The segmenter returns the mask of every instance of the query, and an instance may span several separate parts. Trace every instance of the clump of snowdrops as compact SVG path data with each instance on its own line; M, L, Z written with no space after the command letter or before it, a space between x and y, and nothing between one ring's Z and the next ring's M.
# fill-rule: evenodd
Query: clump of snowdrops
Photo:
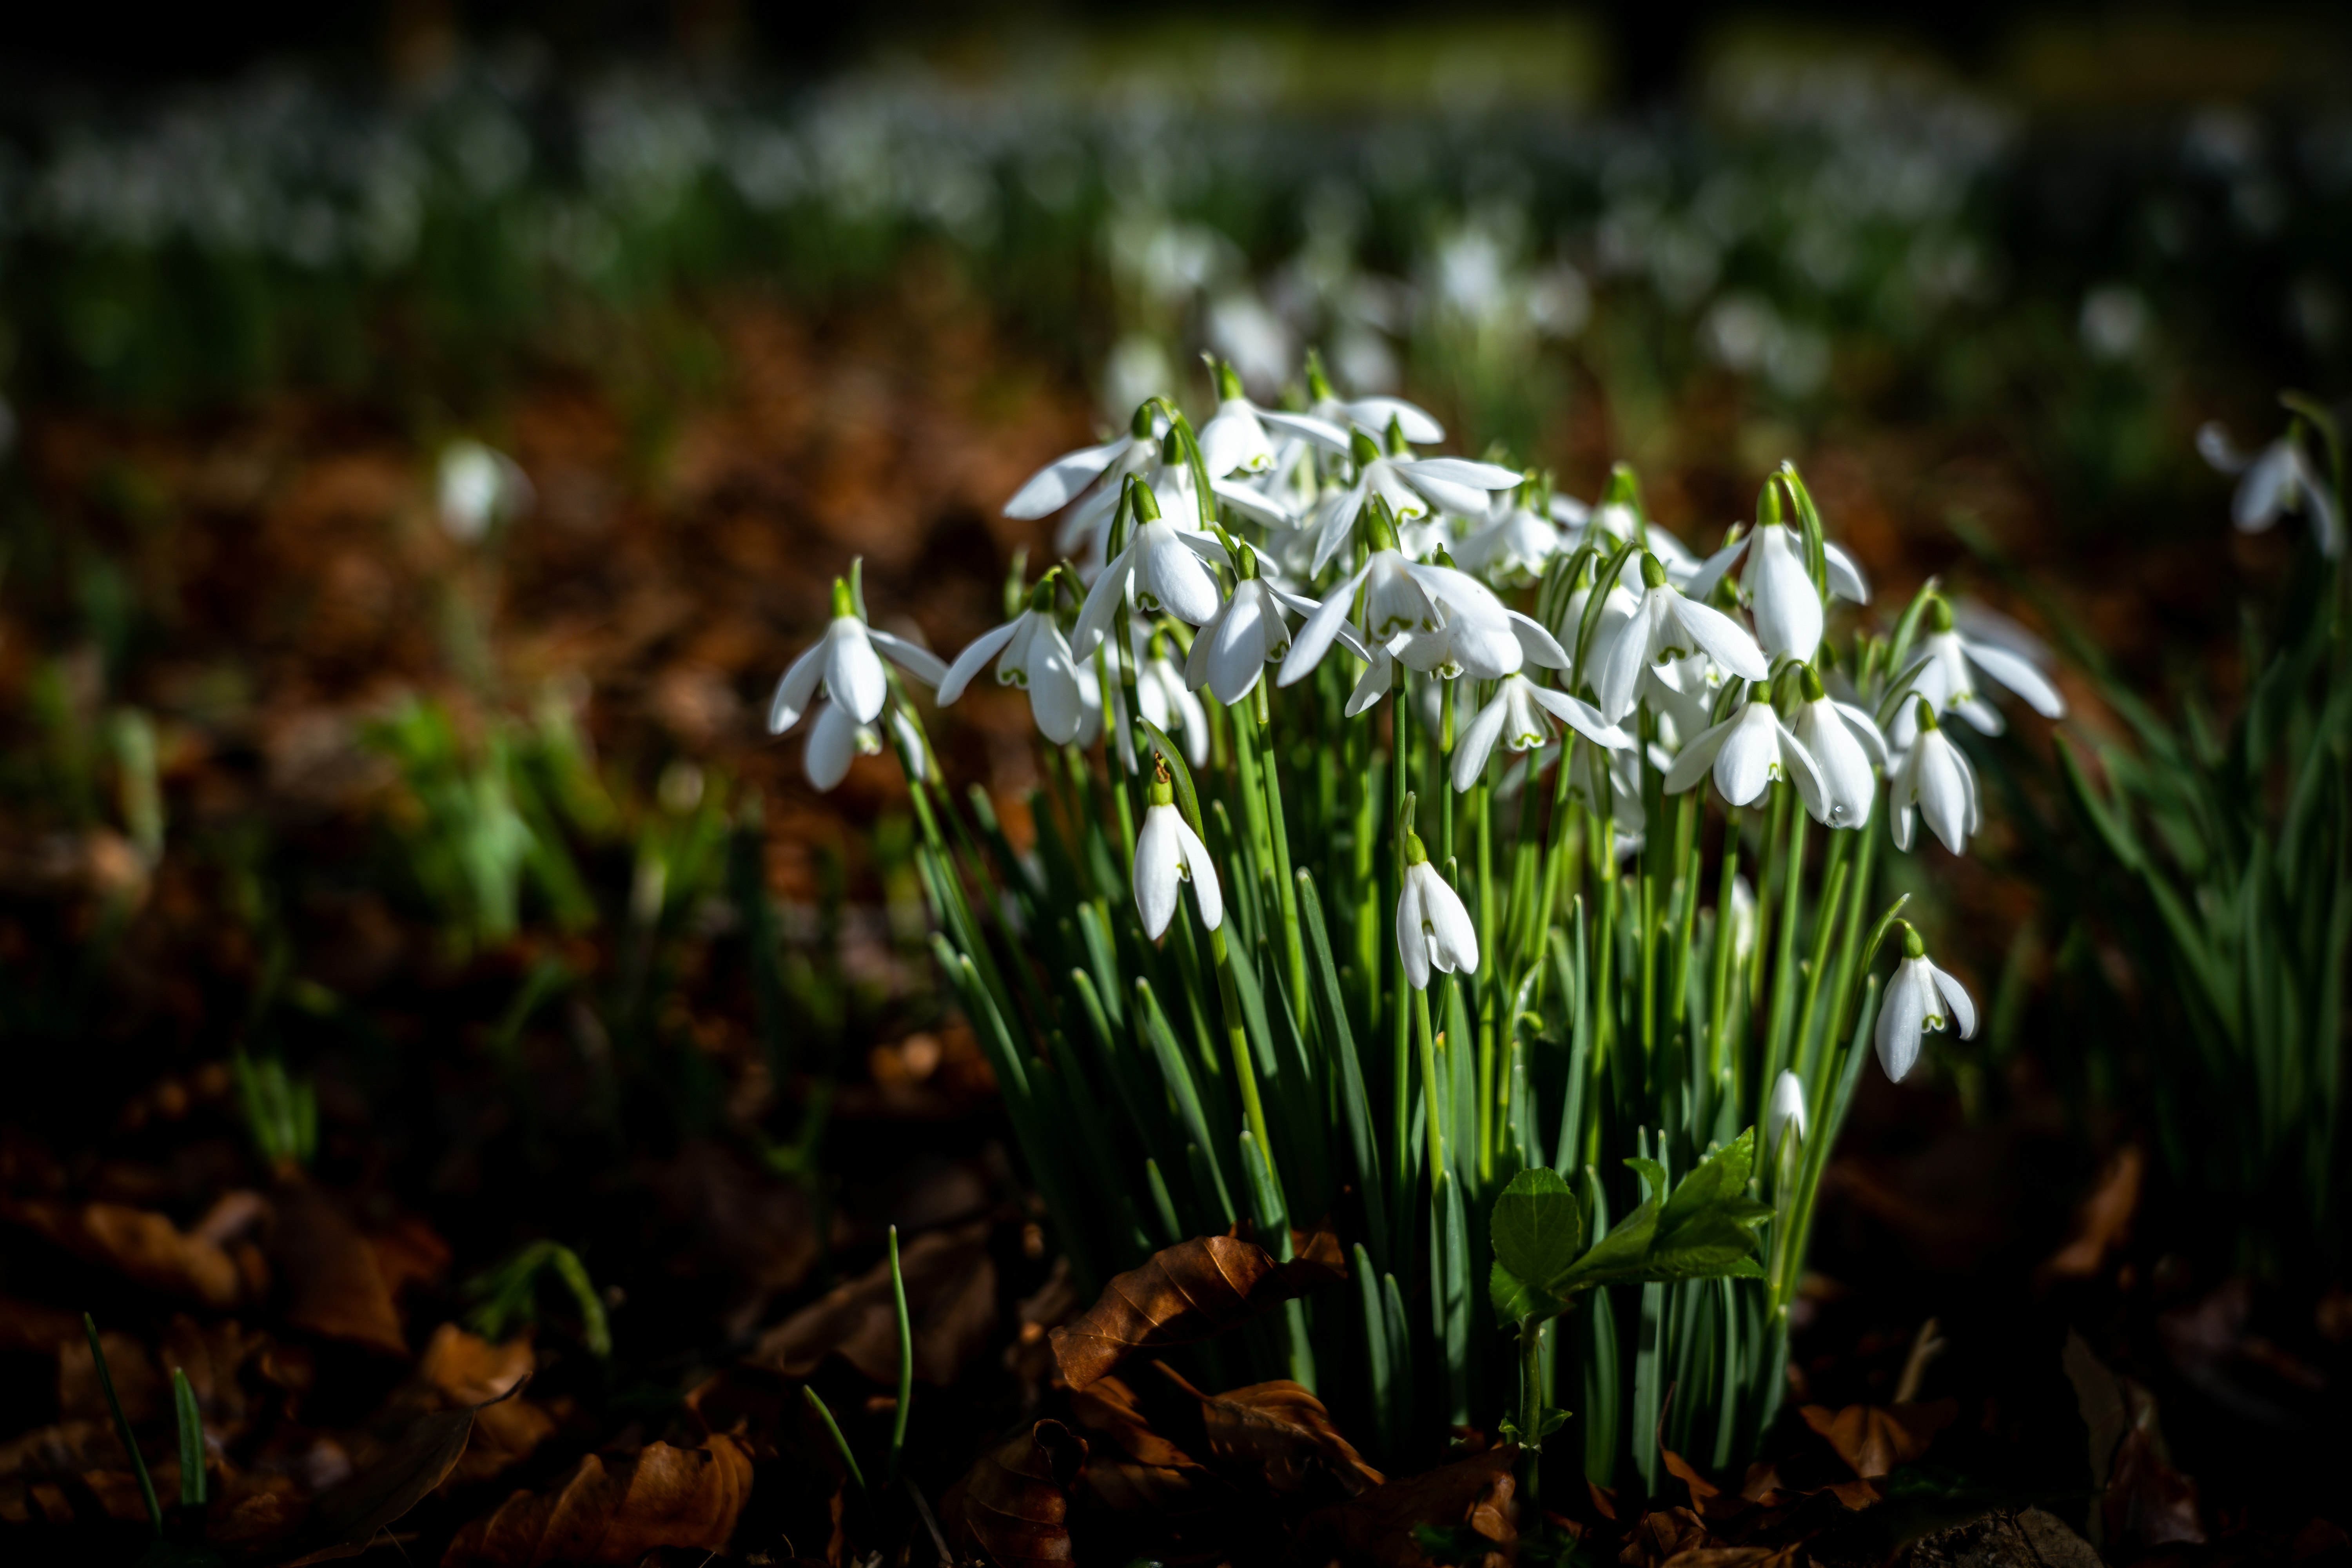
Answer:
M896 744L919 813L938 952L992 1058L1028 1163L1082 1292L1181 1238L1245 1225L1287 1258L1295 1227L1336 1229L1349 1242L1353 1289L1291 1303L1244 1342L1261 1372L1316 1386L1394 1459L1436 1448L1452 1425L1497 1426L1533 1456L1556 1431L1594 1479L1654 1481L1663 1445L1717 1466L1744 1459L1777 1411L1789 1319L1824 1158L1871 1053L1900 1079L1931 1031L1975 1029L1971 999L1874 888L1882 842L1915 851L1920 825L1955 854L1980 826L1975 773L1945 725L1999 726L1993 682L2054 715L2058 696L2029 664L1962 636L1931 588L1883 636L1828 629L1869 591L1790 465L1765 479L1755 516L1702 558L1647 518L1636 476L1621 466L1591 505L1557 492L1546 475L1425 451L1445 435L1426 411L1396 398L1339 396L1311 359L1293 407L1260 406L1218 365L1219 405L1198 428L1169 398L1147 401L1120 435L1049 463L1007 503L1014 518L1058 518L1059 564L1007 588L1007 619L947 663L871 626L854 578L836 588L833 626L777 687L772 729L812 720L808 773L829 787L855 752ZM927 742L909 682L949 707L986 679L1024 690L1042 739L1033 847L1017 850L977 787L959 805Z

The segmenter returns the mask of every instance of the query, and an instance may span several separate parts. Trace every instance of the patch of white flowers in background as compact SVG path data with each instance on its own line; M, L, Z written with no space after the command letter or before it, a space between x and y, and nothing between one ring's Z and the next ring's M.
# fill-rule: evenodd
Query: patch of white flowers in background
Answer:
M1355 670L1344 716L1364 718L1381 701L1446 752L1442 774L1457 793L1480 787L1507 752L1506 795L1565 765L1559 791L1608 822L1620 854L1643 841L1644 773L1670 797L1709 782L1727 808L1758 809L1785 782L1803 813L1832 830L1864 831L1886 787L1890 838L1907 851L1919 823L1956 855L1983 826L1974 768L1938 717L1957 713L1989 733L2002 723L1986 693L2005 689L2052 718L2065 710L2056 689L2025 654L1963 631L1932 584L1913 604L1897 669L1885 648L1860 692L1823 637L1831 599L1867 600L1860 570L1810 521L1801 531L1779 498L1802 495L1792 473L1766 486L1764 516L1702 561L1646 519L1624 472L1591 505L1551 494L1548 477L1416 452L1412 437L1440 429L1423 410L1393 399L1346 399L1310 364L1306 414L1252 401L1231 365L1213 366L1223 395L1199 435L1165 398L1139 407L1125 435L1049 462L1006 505L1016 519L1083 516L1108 559L1093 578L1067 561L1028 589L1024 609L969 645L950 666L866 624L840 588L832 627L778 683L770 727L787 731L821 689L829 701L809 746L808 773L822 788L840 779L852 754L880 750L887 658L953 705L985 669L1024 691L1047 743L1088 746L1116 734L1114 772L1135 770L1134 716L1173 736L1195 768L1210 757L1212 709L1243 715L1339 656ZM1137 831L1134 895L1154 937L1174 918L1176 884L1192 881L1207 930L1222 919L1214 867L1161 782ZM1411 858L1397 909L1398 954L1412 984L1478 966L1477 935L1449 878L1424 852ZM1894 992L1880 1031L1883 1060L1899 1076L1916 1054L1887 1047ZM1506 602L1535 584L1535 615ZM917 733L901 747L919 763L926 754ZM916 730L904 703L889 715Z

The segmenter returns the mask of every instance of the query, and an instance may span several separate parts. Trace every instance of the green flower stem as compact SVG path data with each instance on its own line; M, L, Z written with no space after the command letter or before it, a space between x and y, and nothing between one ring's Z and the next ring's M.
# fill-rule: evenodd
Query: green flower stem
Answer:
M1413 1011L1419 1063L1423 1089L1427 1161L1433 1191L1444 1170L1442 1124L1444 1118L1440 1099L1433 1035L1427 991L1413 991Z
M1827 964L1828 948L1837 925L1853 868L1848 843L1850 833L1832 833L1826 882L1815 917L1812 949L1806 970L1804 991L1797 1014L1795 1051L1799 1079L1811 1082L1830 1037L1812 1026Z
M1733 984L1735 947L1735 891L1739 855L1739 807L1727 808L1716 908L1717 921L1711 954L1710 1013L1708 1030L1710 1079L1720 1083L1727 1068L1728 1012Z
M900 1261L898 1227L891 1225L887 1234L887 1256L892 1283L898 1343L898 1394L887 1458L885 1486L897 1480L910 1413L914 1363L910 1317Z
M1542 1347L1543 1320L1532 1313L1521 1321L1518 1331L1518 1352L1520 1381L1519 1440L1522 1446L1520 1504L1526 1517L1540 1521L1538 1503L1538 1465L1545 1408Z
M1555 773L1551 809L1549 848L1538 870L1538 909L1522 963L1539 963L1558 902L1559 888L1568 872L1571 823L1570 763L1575 739L1572 733L1563 732L1561 750Z
M1755 1088L1760 1100L1790 1060L1790 1036L1798 981L1795 953L1804 873L1804 857L1811 816L1801 809L1789 809L1786 846L1781 869L1781 903L1778 925L1772 991L1768 1016L1767 1055L1764 1070ZM1784 785L1779 805L1786 808L1794 790Z
M1400 962L1395 967L1393 1000L1391 1011L1391 1052L1390 1079L1391 1105L1392 1232L1406 1248L1418 1231L1413 1223L1412 1202L1415 1180L1411 1163L1410 1112L1413 1064L1411 1057L1412 987ZM1391 900L1401 895L1405 861L1404 840L1410 765L1410 731L1402 680L1390 703L1391 731L1390 837L1394 875ZM1376 905L1366 926L1376 944L1383 925ZM1400 1258L1398 1272L1410 1266Z
M1296 1024L1303 1038L1307 1034L1309 1011L1305 949L1298 911L1284 805L1277 770L1276 747L1271 731L1266 696L1268 681L1262 678L1255 690L1257 742L1262 751L1262 774L1265 814L1271 828L1273 870L1283 931L1284 951L1288 977L1288 994Z
M1444 866L1454 858L1454 795L1449 775L1450 761L1454 742L1454 724L1455 680L1440 680L1440 734L1433 785L1440 800L1440 829L1436 862Z
M86 1312L83 1317L86 1335L91 1350L94 1366L121 1443L131 1460L140 1484L143 1502L155 1533L161 1537L163 1528L163 1511L147 1466L124 1414L93 1318Z
M1875 814L1859 832L1861 842L1855 857L1851 898L1846 909L1832 995L1833 1009L1824 1038L1832 1046L1844 1037L1847 1022L1863 982L1858 946L1874 890L1874 869L1879 843L1885 833Z
M1211 946L1228 1047L1246 1121L1265 1161L1270 1185L1278 1195L1283 1191L1257 1079L1257 1072L1233 973L1232 959L1223 923L1211 933Z
M1497 1016L1504 972L1496 941L1496 900L1492 866L1489 789L1483 777L1472 791L1471 806L1477 856L1478 934L1482 973L1475 980L1478 1008L1479 1142L1477 1166L1481 1190L1493 1181L1503 1108L1497 1098L1498 1092L1507 1095L1508 1077L1498 1067Z

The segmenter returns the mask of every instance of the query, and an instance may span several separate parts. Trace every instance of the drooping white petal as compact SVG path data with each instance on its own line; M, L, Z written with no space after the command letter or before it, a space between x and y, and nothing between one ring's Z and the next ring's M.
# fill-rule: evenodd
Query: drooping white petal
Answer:
M1828 697L1801 704L1792 727L1796 737L1820 766L1825 809L1814 815L1832 827L1857 828L1867 822L1874 803L1875 781L1870 754L1839 707Z
M1965 639L1962 645L1968 658L1987 674L2021 698L2042 716L2054 720L2063 717L2066 710L2063 699L2047 677L2029 660L2007 648L1974 639Z
M1828 824L1831 820L1826 784L1816 760L1788 727L1775 721L1775 729L1780 746L1780 763L1781 771L1796 789L1803 806L1816 820Z
M842 616L835 618L826 633L824 682L826 693L833 701L845 705L859 724L870 723L880 712L887 692L887 677L864 624L852 616Z
M1347 546L1370 492L1369 479L1360 477L1352 487L1325 498L1308 525L1316 533L1316 546L1308 574L1319 574L1328 563Z
M1769 703L1750 700L1740 710L1716 759L1712 775L1718 790L1729 805L1746 806L1764 794L1781 752L1777 721Z
M1517 610L1507 611L1512 633L1522 647L1525 663L1555 669L1566 669L1570 662L1568 653L1552 635L1538 623Z
M1667 585L1652 591L1652 596L1664 595L1667 612L1691 642L1732 673L1752 681L1767 679L1769 667L1752 635L1723 613L1687 598Z
M1870 593L1866 579L1858 563L1848 551L1836 542L1825 541L1823 546L1829 587L1832 595L1855 604L1868 604Z
M2294 475L2292 449L2284 440L2267 447L2246 471L2233 497L2232 521L2239 531L2250 533L2264 531L2274 524L2291 490Z
M1595 707L1568 693L1530 684L1528 692L1536 701L1579 733L1599 745L1618 750L1631 748L1633 740L1622 729L1608 722Z
M1108 636L1116 612L1131 574L1140 542L1132 538L1125 549L1107 565L1089 591L1070 639L1076 657L1088 659Z
M1170 810L1186 872L1193 886L1196 907L1204 928L1213 931L1221 926L1223 915L1222 894L1214 866L1205 846L1172 806L1164 809Z
M1350 718L1359 716L1389 692L1395 680L1397 662L1384 647L1373 650L1370 658L1351 692L1344 710L1345 716Z
M1972 999L1958 980L1928 961L1921 960L1927 966L1927 973L1950 1009L1950 1016L1958 1026L1958 1033L1961 1038L1972 1038L1976 1033L1977 1016Z
M1742 715L1737 714L1703 731L1685 745L1665 774L1664 788L1668 793L1682 793L1694 787L1707 775L1730 738L1741 724Z
M1746 553L1755 538L1754 532L1748 532L1724 545L1694 569L1688 577L1677 586L1686 596L1703 601L1712 596L1717 586L1725 575Z
M948 668L937 689L937 700L941 707L955 703L990 659L1005 649L1016 633L1022 630L1030 613L1025 611L1013 620L992 629L972 641Z
M877 628L869 628L868 637L877 648L908 674L928 686L937 688L946 678L947 666L932 652L908 640Z
M1743 579L1753 608L1757 639L1769 658L1811 659L1819 647L1824 626L1824 609L1813 583L1791 541L1793 531L1784 526L1769 526L1758 530Z
M1349 434L1338 426L1313 416L1262 408L1256 410L1257 416L1264 425L1307 440L1333 453L1345 454L1351 445Z
M1220 405L1218 412L1199 429L1198 439L1203 462L1212 479L1223 479L1238 469L1255 474L1272 467L1274 447L1255 412L1244 398L1229 398Z
M1922 732L1909 760L1916 769L1915 798L1929 829L1954 854L1964 854L1972 815L1972 794L1969 763L1939 729Z
M1376 437L1385 437L1393 419L1407 442L1420 447L1444 440L1444 428L1427 412L1403 399L1374 395L1339 405L1339 412L1353 425Z
M1150 806L1139 832L1132 870L1133 891L1147 937L1156 941L1164 933L1174 914L1183 877L1183 847L1180 835L1181 818L1173 805Z
M1639 677L1649 661L1657 638L1657 629L1668 612L1664 596L1673 590L1663 588L1650 592L1611 639L1591 679L1602 715L1612 723L1621 721L1633 710Z
M1860 742L1874 764L1883 768L1887 765L1890 753L1886 738L1869 713L1852 704L1832 700L1834 710Z
M1926 961L1906 959L1899 965L1883 999L1874 1039L1881 1065L1890 1080L1900 1082L1914 1068L1920 1053L1923 1031L1933 1009L1932 997L1921 994L1923 976L1913 968Z
M772 734L782 734L797 722L814 698L824 672L827 643L821 638L795 659L781 678L772 699L767 722Z
M2226 428L2218 422L2210 421L2200 426L2195 437L2196 448L2208 463L2221 472L2233 475L2242 472L2252 460L2252 457L2238 450L2229 437Z
M1286 687L1304 678L1319 663L1344 623L1355 593L1370 570L1369 564L1341 583L1334 585L1323 602L1310 614L1291 642L1291 646L1276 674L1276 686Z
M828 792L844 781L855 755L878 752L881 740L839 702L827 702L817 713L803 751L803 770L812 785L821 792Z
M1057 627L1048 623L1033 638L1028 677L1032 712L1042 734L1055 744L1066 744L1076 738L1084 720L1084 708L1074 652Z
M1411 868L1407 876L1420 884L1421 919L1432 966L1444 973L1475 973L1479 963L1479 953L1475 929L1459 896L1429 862Z
M1034 475L1005 505L1003 515L1013 519L1033 521L1060 510L1133 446L1132 437L1122 437L1113 441L1066 454Z
M1422 883L1412 873L1415 868L1409 868L1401 888L1396 918L1395 934L1402 968L1410 984L1416 990L1426 990L1431 979L1429 944L1423 930Z
M1507 699L1499 693L1481 710L1456 739L1452 765L1453 783L1457 793L1468 791L1483 774L1488 759L1509 715Z

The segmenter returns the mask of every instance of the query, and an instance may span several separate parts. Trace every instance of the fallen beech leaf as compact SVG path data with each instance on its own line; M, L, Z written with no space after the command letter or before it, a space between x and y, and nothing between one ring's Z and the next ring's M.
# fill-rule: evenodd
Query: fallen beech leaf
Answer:
M1923 1537L1909 1545L1896 1560L1902 1568L1985 1568L1996 1564L2030 1564L2036 1568L2102 1568L2101 1555L2066 1523L2042 1509L2029 1508L2014 1512L2001 1509Z
M453 1486L488 1479L530 1455L557 1426L556 1417L543 1406L525 1397L488 1405L499 1389L509 1388L532 1373L536 1363L528 1334L496 1346L451 1322L436 1330L419 1363L420 1378L452 1403L478 1407L474 1436L449 1479Z
M1517 1445L1505 1445L1419 1475L1377 1485L1344 1503L1319 1510L1308 1520L1307 1531L1312 1545L1343 1561L1376 1568L1430 1568L1430 1560L1414 1537L1416 1526L1447 1529L1465 1526L1506 1553L1517 1540L1512 1516Z
M1775 1568L1802 1561L1801 1550L1798 1546L1790 1545L1776 1549L1759 1546L1701 1547L1682 1551L1666 1559L1660 1568Z
M952 1230L926 1233L902 1246L901 1266L914 1334L916 1373L927 1382L945 1387L967 1361L984 1347L995 1322L996 1268L986 1248L992 1226L982 1220ZM829 1353L837 1352L877 1383L896 1384L899 1339L890 1276L887 1262L836 1289L763 1335L748 1361L795 1378L806 1377Z
M1192 1342L1221 1333L1331 1280L1346 1278L1335 1236L1318 1232L1291 1262L1279 1264L1260 1247L1232 1237L1196 1237L1159 1252L1142 1267L1114 1277L1097 1303L1068 1326L1052 1331L1051 1341L1064 1380L1079 1389L1108 1373L1136 1351Z
M1856 1405L1833 1412L1822 1405L1804 1405L1800 1413L1811 1429L1824 1438L1857 1476L1866 1480L1887 1475L1895 1468L1922 1457L1936 1434L1957 1418L1957 1402L1947 1399L1921 1405L1878 1406Z
M1083 1428L1105 1436L1132 1458L1146 1466L1172 1468L1201 1468L1171 1441L1153 1431L1138 1405L1133 1389L1116 1376L1106 1376L1086 1389L1074 1391L1069 1398L1073 1417Z
M1199 1401L1209 1462L1233 1481L1288 1500L1311 1489L1349 1499L1384 1483L1383 1476L1366 1463L1331 1424L1317 1396L1297 1383L1280 1379L1211 1396L1201 1393L1162 1363L1157 1368L1178 1388Z
M146 1288L194 1300L218 1310L236 1307L245 1300L245 1280L228 1252L213 1241L183 1233L164 1215L120 1205L99 1203L79 1205L44 1200L0 1200L0 1221L29 1229L83 1260L111 1269Z
M442 1483L464 1454L478 1410L517 1395L527 1378L484 1405L458 1410L420 1413L405 1422L381 1458L367 1469L316 1500L310 1538L324 1542L289 1564L289 1568L356 1555L366 1550L379 1531L402 1517Z
M1646 1513L1634 1525L1619 1554L1619 1562L1628 1568L1662 1568L1665 1563L1706 1547L1708 1534L1697 1514L1685 1507Z
M942 1500L941 1516L951 1540L969 1555L982 1550L1007 1568L1034 1563L1064 1563L1075 1560L1067 1524L1070 1496L1087 1467L1088 1446L1060 1422L1043 1419L983 1454Z
M2139 1202L2146 1159L2137 1145L2126 1144L2110 1160L2095 1187L2078 1206L2070 1239L2039 1268L2041 1279L2090 1279L2097 1273L2109 1250L2126 1237Z
M694 1449L656 1442L634 1456L611 1459L587 1455L559 1492L517 1491L488 1518L476 1521L458 1531L441 1559L443 1568L478 1563L505 1568L537 1568L538 1564L632 1565L658 1546L683 1546L715 1553L725 1546L750 1494L753 1472L749 1453L736 1438L719 1434Z
M380 1253L332 1200L315 1189L302 1186L283 1199L272 1247L273 1260L293 1298L285 1314L288 1324L316 1333L403 1357L410 1352Z

